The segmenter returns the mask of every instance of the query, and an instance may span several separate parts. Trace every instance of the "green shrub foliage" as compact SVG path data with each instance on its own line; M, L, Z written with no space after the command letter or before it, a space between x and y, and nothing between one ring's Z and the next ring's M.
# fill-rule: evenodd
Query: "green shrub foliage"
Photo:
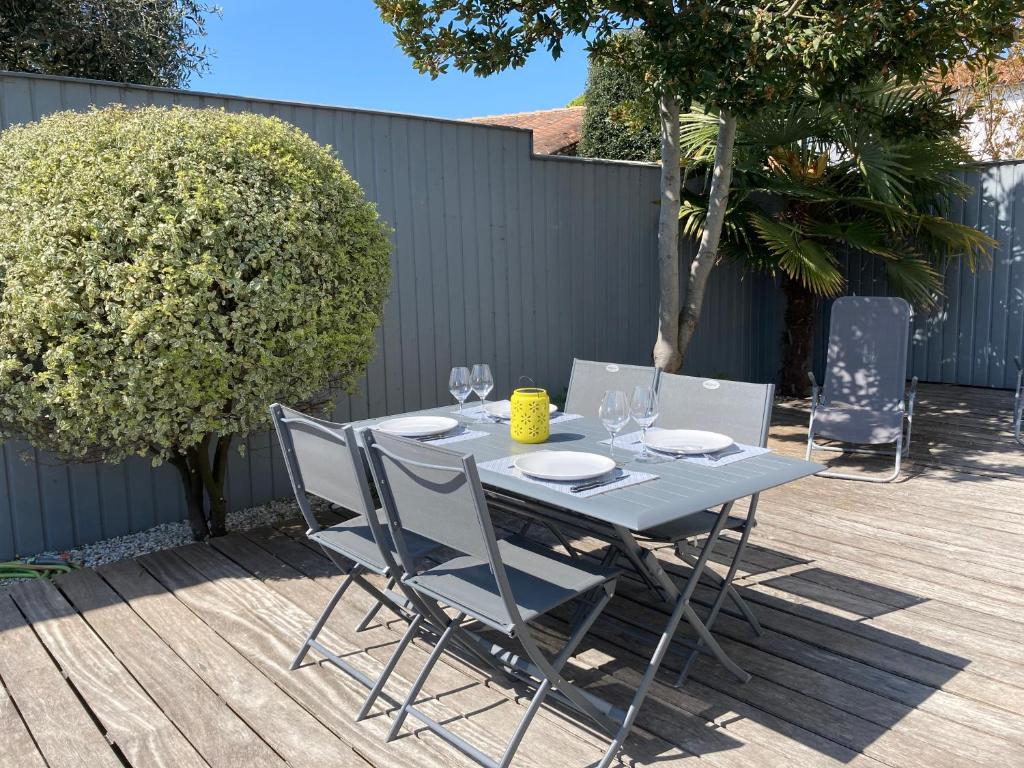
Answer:
M642 79L613 59L590 58L584 101L586 108L578 151L580 156L619 160L656 161L660 160L660 137L656 107ZM637 32L629 32L618 35L624 45L630 45Z
M296 128L274 118L209 109L113 107L84 113L64 112L3 132L0 139L0 424L3 436L22 435L34 445L67 457L118 461L132 454L149 454L207 478L202 453L220 455L232 436L267 428L267 406L273 401L300 402L332 389L352 387L370 359L390 279L389 237L373 206L333 154Z

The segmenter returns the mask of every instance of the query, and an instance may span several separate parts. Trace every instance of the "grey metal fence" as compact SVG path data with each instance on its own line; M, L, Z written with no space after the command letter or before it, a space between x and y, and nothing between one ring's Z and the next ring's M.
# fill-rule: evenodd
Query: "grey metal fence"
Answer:
M302 128L321 143L331 145L395 231L394 280L378 340L379 350L354 396L340 399L337 418L357 418L435 405L447 401L446 378L451 364L490 361L498 379L499 396L523 374L559 394L566 386L572 357L644 363L652 346L656 300L656 226L659 171L651 165L532 157L529 132L428 118L0 72L0 127L31 121L58 110L81 110L112 103L213 107L275 115ZM118 465L67 465L17 442L3 445L0 478L0 557L70 546L182 519L185 512L175 471L167 466L153 469L143 457ZM765 381L775 374L774 326L766 321L768 282L727 266L715 276L705 316L687 367L694 372ZM273 440L263 433L249 438L245 455L234 455L229 471L229 502L234 509L258 504L291 492Z

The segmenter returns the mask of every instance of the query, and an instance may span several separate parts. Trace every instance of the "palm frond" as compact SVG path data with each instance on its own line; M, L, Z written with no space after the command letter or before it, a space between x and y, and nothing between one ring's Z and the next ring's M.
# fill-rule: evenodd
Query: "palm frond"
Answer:
M756 232L761 242L777 261L779 268L792 278L800 281L811 291L819 295L832 296L840 294L845 281L838 267L834 255L818 242L804 237L796 228L755 213L749 216L750 225Z
M975 271L979 264L989 265L992 252L998 245L998 241L973 227L948 220L939 216L929 215L922 215L917 218L918 229L916 233L919 239L926 241L934 252L943 252L947 258L959 257L966 259L970 270Z
M885 258L893 256L891 232L888 226L881 220L865 217L846 221L820 221L810 220L802 224L802 230L808 236L830 240L848 249L858 250Z
M885 265L888 284L892 290L923 309L933 309L941 295L942 283L941 276L928 260L913 253L899 258L885 259Z
M717 115L708 113L699 108L680 115L680 153L685 165L713 162L719 127L719 120Z
M896 203L899 199L908 197L908 168L905 163L905 156L901 149L878 141L871 137L862 135L850 141L848 148L852 159L859 171L866 187L871 196L886 203Z

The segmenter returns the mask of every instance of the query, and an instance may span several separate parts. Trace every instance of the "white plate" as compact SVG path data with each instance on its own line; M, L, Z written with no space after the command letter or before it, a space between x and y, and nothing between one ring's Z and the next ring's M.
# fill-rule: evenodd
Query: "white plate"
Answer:
M424 437L442 434L453 430L459 426L459 422L452 418L436 416L424 416L420 417L404 417L386 420L377 424L375 428L386 433L406 437Z
M502 400L504 401L489 402L485 407L486 412L491 416L498 419L507 420L511 420L511 404L509 400ZM557 406L553 404L549 404L549 414L554 415L558 410Z
M646 443L649 448L666 453L683 455L715 453L733 445L733 440L727 436L719 433L696 430L683 430L664 429L648 432Z
M597 454L572 451L539 451L519 456L514 462L516 467L525 474L538 479L561 481L573 481L586 480L602 476L616 467L615 461L608 456Z

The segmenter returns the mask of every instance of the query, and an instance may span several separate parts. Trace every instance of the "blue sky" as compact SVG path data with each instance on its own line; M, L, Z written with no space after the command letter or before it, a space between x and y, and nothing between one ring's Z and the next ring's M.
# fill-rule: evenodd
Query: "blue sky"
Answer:
M586 56L580 41L572 41L557 62L544 50L533 55L524 68L485 78L454 72L433 81L415 71L409 59L396 47L390 28L381 21L372 0L216 0L223 9L223 17L209 19L206 45L215 50L210 72L201 78L194 77L190 85L192 89L248 96L283 99L447 117L463 117L561 107L583 91L586 75Z

